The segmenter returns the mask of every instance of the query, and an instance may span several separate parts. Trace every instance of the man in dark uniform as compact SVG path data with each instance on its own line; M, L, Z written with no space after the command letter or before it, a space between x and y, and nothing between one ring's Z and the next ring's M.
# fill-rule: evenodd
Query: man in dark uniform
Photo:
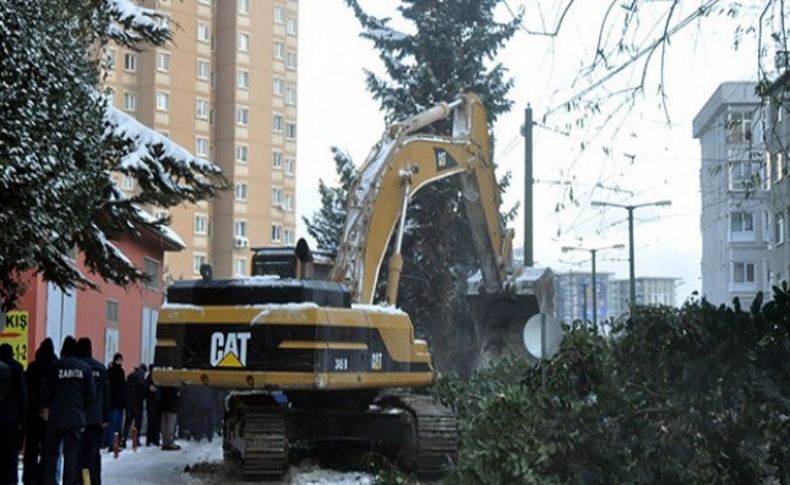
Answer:
M51 338L45 338L41 343L35 354L35 360L28 365L26 376L29 400L25 440L23 481L25 485L40 485L43 474L43 460L46 429L46 422L43 417L43 407L40 401L40 392L50 364L57 359Z
M48 421L46 436L44 468L44 485L53 485L57 484L56 471L60 445L63 445L63 485L75 485L79 479L78 455L81 435L86 423L86 412L94 399L94 386L91 369L86 363L76 357L76 341L69 335L62 344L61 359L52 363L43 384L41 395L42 403L45 407Z
M10 383L6 396L0 399L0 439L0 484L17 484L17 478L18 459L24 428L25 416L27 405L27 389L22 365L14 360L12 347L8 343L0 345L0 360L10 371Z
M77 343L77 356L87 364L91 369L95 392L95 397L86 411L86 426L82 436L80 449L80 469L89 471L91 485L101 485L101 458L100 454L102 434L108 423L109 413L109 385L105 366L92 358L92 344L90 339L83 337Z

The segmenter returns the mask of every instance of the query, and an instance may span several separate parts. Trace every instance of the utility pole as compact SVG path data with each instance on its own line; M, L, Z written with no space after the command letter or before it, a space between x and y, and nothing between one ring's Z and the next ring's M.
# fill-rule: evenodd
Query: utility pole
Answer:
M534 265L533 244L533 187L534 183L533 174L533 126L532 109L530 103L525 110L525 120L522 129L522 134L524 138L525 152L524 207L524 265L530 267Z
M577 251L590 251L592 262L592 309L593 313L592 318L593 325L597 327L597 283L596 260L597 252L610 249L624 249L624 244L614 244L616 245L594 248L570 247L562 247L562 252ZM584 310L585 318L586 320L586 287L585 289Z
M596 276L596 255L597 249L592 249L590 250L592 262L592 296L593 326L597 326L597 293L596 289L597 285Z
M587 284L583 282L582 286L583 290L583 316L582 320L584 323L586 328L587 316Z
M626 205L607 202L595 201L590 202L592 207L603 207L608 206L622 208L628 210L629 234L629 266L630 312L632 316L636 303L635 276L635 257L634 234L634 224L633 213L635 209L650 206L670 206L672 201L666 200L661 201L632 205Z

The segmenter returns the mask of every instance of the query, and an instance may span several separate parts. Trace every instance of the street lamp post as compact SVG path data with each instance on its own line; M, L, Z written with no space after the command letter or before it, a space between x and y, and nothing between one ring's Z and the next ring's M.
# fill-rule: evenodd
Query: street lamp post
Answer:
M592 201L590 206L597 207L603 207L608 206L622 208L628 210L629 240L629 275L630 297L630 312L633 316L634 307L636 303L635 276L635 258L634 235L634 221L633 214L635 209L650 206L670 206L672 201L666 200L661 201L632 205L626 205L614 203L598 201Z
M575 251L589 251L591 255L592 265L592 301L593 325L597 327L597 285L596 258L597 252L609 249L620 249L624 248L624 244L615 244L615 245L603 247L593 248L569 247L562 247L562 252ZM584 293L584 316L586 320L586 287Z

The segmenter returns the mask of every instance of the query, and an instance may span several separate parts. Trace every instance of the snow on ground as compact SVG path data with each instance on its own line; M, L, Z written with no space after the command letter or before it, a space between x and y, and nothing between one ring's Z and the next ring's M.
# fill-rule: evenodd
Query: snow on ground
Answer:
M114 459L112 453L102 452L102 479L104 483L121 484L177 485L184 484L213 485L245 485L249 483L228 476L222 472L222 460L221 439L215 438L212 443L204 442L178 441L182 448L178 451L163 451L157 447L142 447L133 452L129 447L120 453L118 459ZM298 467L292 467L283 484L298 485L372 485L373 479L369 474L358 472L341 472L305 465ZM217 465L203 468L212 468L212 472L189 473L185 469L199 463Z

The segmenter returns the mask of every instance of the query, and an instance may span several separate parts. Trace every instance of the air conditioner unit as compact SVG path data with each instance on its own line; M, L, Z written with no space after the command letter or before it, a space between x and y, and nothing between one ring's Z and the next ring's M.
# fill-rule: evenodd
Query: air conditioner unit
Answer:
M238 236L234 238L234 246L237 248L247 248L249 245L249 240L245 237L240 237Z

